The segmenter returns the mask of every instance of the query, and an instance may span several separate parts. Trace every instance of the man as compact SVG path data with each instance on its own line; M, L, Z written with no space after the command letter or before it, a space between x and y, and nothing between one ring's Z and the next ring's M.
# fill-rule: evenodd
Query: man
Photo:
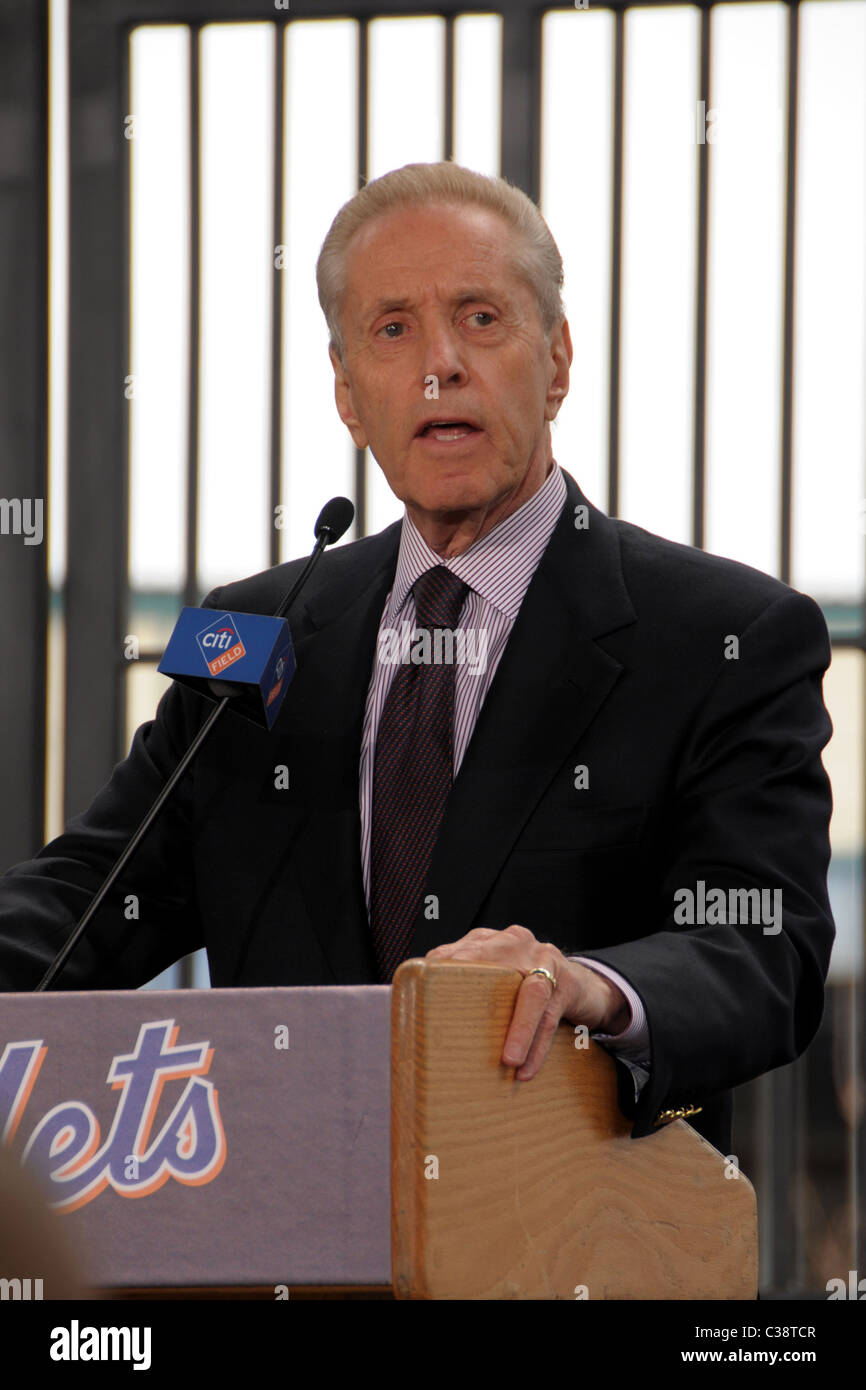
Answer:
M137 986L185 952L207 945L213 985L329 984L389 980L400 959L424 954L503 963L524 974L502 1057L527 1082L539 1071L559 1021L586 1025L619 1059L620 1102L638 1138L680 1112L725 1153L730 1149L731 1087L799 1056L817 1029L834 928L826 892L830 790L819 756L831 732L820 689L830 654L825 623L814 601L757 571L656 537L599 513L554 461L549 428L567 392L572 343L560 300L561 260L538 210L516 189L450 165L408 166L368 185L337 215L318 260L319 294L329 325L337 407L357 446L369 446L407 512L402 524L328 554L290 615L299 666L272 734L226 718L65 970L64 987ZM22 989L33 985L208 712L202 698L174 685L90 809L37 857L0 880L0 985ZM207 603L222 610L272 612L302 561L217 590ZM429 659L430 644L396 660L396 632L475 636L472 662ZM126 922L121 903L133 891L140 920Z

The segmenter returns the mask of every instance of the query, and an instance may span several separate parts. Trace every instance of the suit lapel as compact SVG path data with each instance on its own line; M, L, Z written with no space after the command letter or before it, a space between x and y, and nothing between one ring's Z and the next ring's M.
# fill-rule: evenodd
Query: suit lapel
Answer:
M424 891L439 898L439 919L428 921L420 909L408 953L414 957L468 932L523 827L555 774L613 688L622 668L593 639L636 620L622 575L616 524L588 503L567 473L568 499L519 612L449 798ZM575 529L575 506L587 506L588 529Z
M568 495L563 511L525 597L447 803L425 890L439 897L440 918L429 922L419 910L408 954L417 955L467 933L516 840L556 772L614 686L621 668L594 640L636 619L622 575L616 524L590 504L566 473ZM329 557L337 562L292 622L298 670L273 734L291 740L305 785L298 788L309 815L308 851L297 856L297 870L304 899L324 953L338 983L376 978L363 887L360 852L359 761L365 706L382 609L394 578L400 535L400 524ZM573 523L577 504L587 506L588 528L578 531Z
M294 864L307 910L337 983L376 979L363 886L360 848L359 764L364 715L378 629L386 597L393 583L401 529L399 523L357 545L359 553L332 551L334 573L307 601L302 617L292 621L297 667L290 694L273 731L290 743L299 776L297 791L307 816L303 851L297 855Z

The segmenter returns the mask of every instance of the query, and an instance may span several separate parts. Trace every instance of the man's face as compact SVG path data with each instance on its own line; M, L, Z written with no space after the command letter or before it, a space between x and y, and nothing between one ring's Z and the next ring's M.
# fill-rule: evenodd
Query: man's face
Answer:
M566 322L547 341L533 290L514 268L516 236L502 218L483 209L433 206L391 211L366 224L350 243L346 264L346 289L341 308L345 359L342 365L332 351L337 407L358 448L370 447L395 494L406 504L415 520L436 527L470 513L485 531L535 492L549 469L551 455L549 425L567 391L571 346ZM454 428L429 428L430 421L451 422Z

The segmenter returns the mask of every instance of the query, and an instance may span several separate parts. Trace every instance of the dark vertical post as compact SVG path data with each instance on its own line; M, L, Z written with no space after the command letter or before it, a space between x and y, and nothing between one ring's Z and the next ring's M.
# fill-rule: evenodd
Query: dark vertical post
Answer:
M359 190L367 183L369 158L368 139L368 85L369 81L368 64L368 19L362 18L358 22L357 121L357 177ZM360 538L367 534L366 449L355 449L354 501L355 505L355 535Z
M693 450L693 497L692 544L703 548L705 535L705 460L707 295L709 150L705 129L703 141L697 145L698 167L697 249L696 262ZM699 96L705 103L704 112L709 112L711 105L711 8L703 8L700 21Z
M196 24L189 28L188 108L189 116L189 265L190 287L188 307L187 420L186 513L184 600L186 606L198 606L200 595L197 572L198 550L199 423L201 302L201 26ZM194 957L188 956L179 961L179 988L192 988L194 984Z
M14 658L0 661L0 707L4 719L0 747L0 871L32 855L44 842L45 740L48 591L47 564L47 429L48 404L47 301L48 229L47 7L38 0L0 0L0 93L0 303L4 307L0 319L0 586L7 622L12 619L15 629ZM37 541L41 507L43 540Z
M763 1201L761 1205L760 1243L762 1263L762 1285L781 1291L801 1289L805 1266L803 1243L804 1225L803 1193L805 1168L805 1073L801 1061L763 1076L759 1083ZM797 142L799 2L792 0L788 12L787 81L787 154L786 177L781 458L780 539L779 573L784 583L791 580L792 451L795 238Z
M455 36L454 29L455 21L453 15L448 15L445 19L444 70L444 84L443 107L444 116L443 129L443 160L448 161L454 159L454 48Z
M287 273L283 254L280 258L282 268L277 266L275 249L272 276L272 303L270 469L269 562L274 565L280 562L280 533L275 523L281 492L281 468L283 439L282 390L283 364L283 277ZM278 24L274 33L274 135L273 158L273 248L284 244L284 138L285 106L285 24Z
M126 383L129 370L127 242L126 237L126 115L127 31L118 26L111 44L89 14L74 3L69 6L70 188L69 283L68 548L66 607L65 719L66 815L81 811L107 777L124 740L120 661L126 599L128 433Z
M782 386L780 547L779 556L779 577L786 583L790 583L791 571L792 475L792 445L795 285L795 230L798 108L799 0L790 0L788 12L787 81L787 127L785 211L783 360Z
M607 509L610 516L617 516L619 500L620 350L621 326L622 240L622 204L624 137L625 16L621 8L615 13L615 26L612 119L613 136L612 151L611 269L609 387L608 492Z
M184 602L185 606L196 606L199 599L197 571L200 362L201 292L201 79L200 66L201 32L199 25L192 25L189 34L189 193L190 205L189 228L189 278L187 391L188 413L187 429L186 516Z
M803 1084L803 1060L761 1076L758 1081L759 1121L759 1166L757 1186L760 1194L759 1213L760 1286L775 1292L794 1292L803 1288L805 1275L803 1240L806 1217L804 1200L805 1150L805 1100Z
M540 194L541 48L541 11L528 5L520 8L509 6L503 13L502 36L501 171L502 176L519 187L537 202Z

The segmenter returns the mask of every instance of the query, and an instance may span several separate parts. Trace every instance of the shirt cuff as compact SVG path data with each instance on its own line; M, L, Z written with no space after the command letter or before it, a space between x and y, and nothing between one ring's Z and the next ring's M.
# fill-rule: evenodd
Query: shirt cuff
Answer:
M617 1034L608 1034L601 1032L591 1032L593 1039L619 1055L642 1068L649 1068L651 1057L649 1030L642 1000L630 984L615 970L595 960L577 956L568 956L567 959L580 963L611 980L623 992L630 1009L630 1022L624 1030Z
M642 1091L649 1079L649 1071L646 1066L642 1066L630 1060L627 1056L620 1057L620 1059L629 1070L633 1079L635 1102L639 1100ZM610 1047L610 1044L605 1045Z

